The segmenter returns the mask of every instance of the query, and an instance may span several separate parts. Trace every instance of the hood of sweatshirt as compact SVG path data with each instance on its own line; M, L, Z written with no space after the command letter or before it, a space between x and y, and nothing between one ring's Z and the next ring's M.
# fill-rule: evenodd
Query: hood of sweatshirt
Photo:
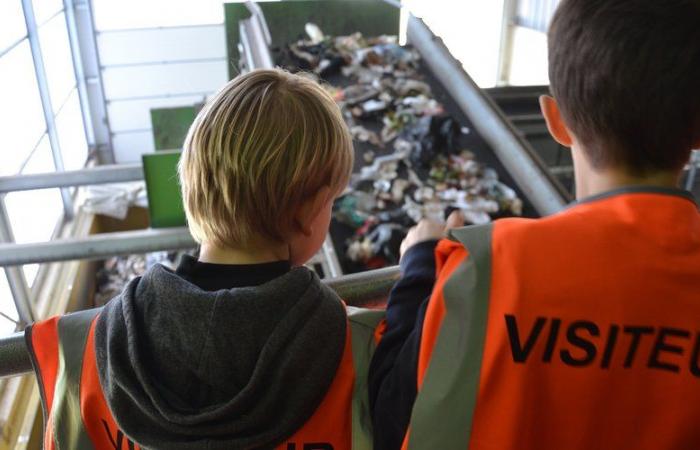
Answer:
M271 448L288 438L306 422L317 408L334 378L344 350L347 323L344 305L337 296L306 268L297 268L260 286L206 292L159 264L128 284L123 293L106 305L97 322L95 333L95 350L101 387L116 423L127 436L144 448L163 449L236 449Z

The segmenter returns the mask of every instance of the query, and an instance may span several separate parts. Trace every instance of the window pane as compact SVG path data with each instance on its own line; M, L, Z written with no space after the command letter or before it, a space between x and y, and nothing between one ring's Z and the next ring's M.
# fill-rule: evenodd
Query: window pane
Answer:
M0 175L14 175L18 173L21 165L35 147L46 128L29 45L26 40L0 58Z
M0 270L0 310L3 314L0 317L0 336L12 334L16 328L16 323L3 316L7 316L16 321L18 318L12 295L10 290L4 270Z
M60 10L63 9L63 0L33 0L33 6L36 22L39 25L43 24Z
M71 94L64 107L56 118L56 124L63 161L65 170L74 170L83 168L87 160L88 150L79 98L76 88Z
M123 0L119 1L109 0L93 0L95 22L97 30L140 28L213 24L223 23L223 0Z
M463 67L480 87L491 87L496 84L498 69L498 58L501 40L501 27L503 20L503 0L475 1L436 0L429 1L419 0L408 0L401 2L418 17L422 18L434 33L441 37L453 56L462 63Z
M39 35L51 100L55 113L58 112L76 83L69 40L65 18L65 13L61 13L39 28Z
M37 190L8 193L5 198L6 206L16 243L42 242L50 240L57 224L63 213L62 200L58 189ZM55 171L50 145L47 137L44 137L24 168L22 174L46 173ZM35 264L24 266L25 276L30 287L33 283L39 266Z
M0 3L0 53L26 35L26 26L23 13L22 5L20 0L2 0Z

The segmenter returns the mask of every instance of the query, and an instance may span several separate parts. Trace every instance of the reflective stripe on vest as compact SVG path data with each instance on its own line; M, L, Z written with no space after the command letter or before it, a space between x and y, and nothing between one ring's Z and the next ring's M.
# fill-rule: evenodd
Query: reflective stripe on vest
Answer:
M472 422L479 386L479 378L485 338L491 275L491 240L493 224L458 229L450 231L450 237L462 243L469 252L467 259L457 268L445 285L443 291L446 311L427 371L412 411L408 448L412 450L455 449L468 449Z
M80 382L87 339L93 321L101 309L92 309L64 316L57 321L59 344L59 365L55 386L46 386L55 393L49 417L50 431L56 449L83 449L94 448L82 419L80 400ZM371 420L369 414L369 399L366 374L376 345L375 338L375 331L384 317L384 311L374 311L348 307L348 320L351 332L352 359L355 373L352 400L352 450L366 450L372 448ZM42 367L38 366L34 368L41 375Z
M59 367L56 381L53 405L50 413L53 423L53 433L56 449L86 449L94 447L83 425L80 403L80 383L83 361L83 356L91 323L101 309L93 309L70 314L60 318L57 323L59 342Z
M370 363L376 344L374 339L375 331L384 317L384 311L376 311L357 308L347 307L348 318L351 328L352 352L355 375L352 405L352 450L372 449L372 429L369 405L369 398L367 378Z

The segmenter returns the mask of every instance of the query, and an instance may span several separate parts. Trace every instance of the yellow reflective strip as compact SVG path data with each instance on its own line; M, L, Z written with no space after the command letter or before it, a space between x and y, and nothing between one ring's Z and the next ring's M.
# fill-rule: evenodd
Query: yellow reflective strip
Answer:
M461 242L468 250L469 256L454 272L443 288L446 311L426 374L412 411L408 450L467 449L471 433L472 422L478 394L480 371L486 332L491 276L491 246L492 224L484 226L476 226L453 230L451 237Z
M351 340L353 360L355 375L352 404L352 450L370 450L372 446L372 425L369 408L368 379L368 373L370 362L376 346L374 340L375 330L385 315L384 311L369 310L358 308L348 307L348 317L351 329Z
M51 416L53 424L53 433L57 450L87 449L94 448L83 424L80 408L80 383L84 351L91 323L100 310L94 309L79 312L64 316L58 321L59 353L59 366Z

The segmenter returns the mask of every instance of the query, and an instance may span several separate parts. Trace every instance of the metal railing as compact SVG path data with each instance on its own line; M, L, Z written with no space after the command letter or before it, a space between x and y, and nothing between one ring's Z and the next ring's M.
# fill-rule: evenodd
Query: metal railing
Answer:
M398 266L323 280L332 289L350 306L361 306L376 305L384 300L392 287L399 277L400 273ZM9 336L0 338L0 377L15 376L30 372L32 368L28 351L25 342L24 333L20 332Z

